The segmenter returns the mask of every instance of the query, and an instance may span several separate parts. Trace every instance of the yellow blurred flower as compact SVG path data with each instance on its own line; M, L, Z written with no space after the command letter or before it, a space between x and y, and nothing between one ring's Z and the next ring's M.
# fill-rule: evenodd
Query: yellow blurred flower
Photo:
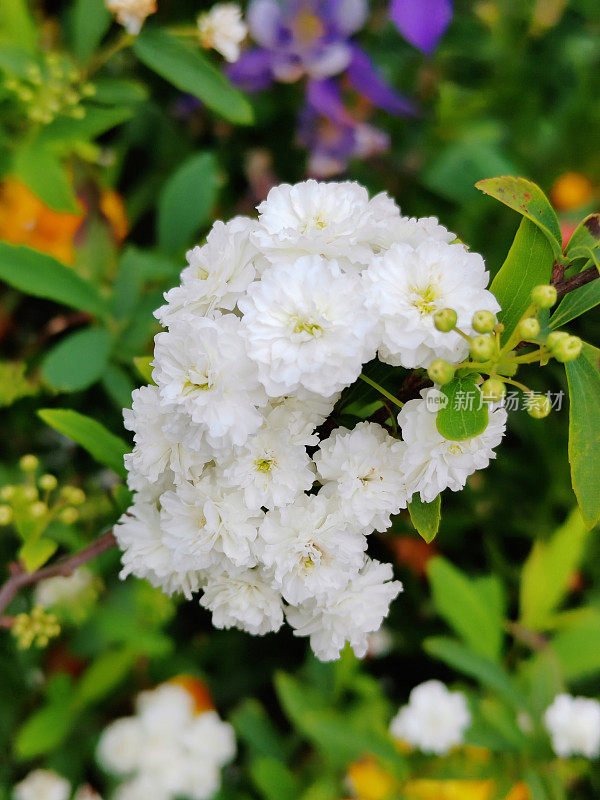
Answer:
M120 194L113 189L104 189L101 193L99 203L100 210L105 218L110 224L115 239L119 242L123 241L127 235L129 229L129 225L123 200Z
M419 779L407 782L404 789L404 797L408 800L490 800L495 789L494 780L442 780Z
M25 245L49 254L68 264L73 263L74 258L73 239L84 218L83 213L77 214L57 212L52 210L33 194L29 188L17 179L8 177L0 186L0 239L13 244Z
M531 800L531 794L529 788L524 782L519 782L514 785L507 795L506 794L505 800Z
M391 797L393 792L397 791L397 783L394 777L380 766L372 758L366 758L350 765L347 771L347 781L355 797L359 800L384 800Z
M589 179L581 173L573 172L567 172L560 176L555 182L551 191L551 199L556 209L560 211L568 211L573 210L585 205L590 202L593 196L593 187Z

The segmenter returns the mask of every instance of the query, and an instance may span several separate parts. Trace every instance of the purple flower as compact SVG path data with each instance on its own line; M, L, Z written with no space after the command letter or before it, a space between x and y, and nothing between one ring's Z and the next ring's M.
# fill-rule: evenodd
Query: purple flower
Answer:
M322 79L338 74L347 68L352 58L352 51L348 38L363 26L368 9L365 0L270 0L252 0L247 15L249 32L260 47L245 52L228 73L236 83L250 90L264 89L272 80L291 83L298 80L305 75L311 78Z
M426 54L431 54L450 23L452 16L452 0L392 0L390 7L390 16L404 38Z

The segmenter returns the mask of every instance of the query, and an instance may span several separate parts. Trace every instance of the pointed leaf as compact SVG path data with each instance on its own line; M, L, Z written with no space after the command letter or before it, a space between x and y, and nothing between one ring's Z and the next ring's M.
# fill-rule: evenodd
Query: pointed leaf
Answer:
M421 537L429 544L436 536L438 532L441 519L441 494L437 496L434 500L428 503L421 501L419 494L415 493L408 505L409 514L413 525Z
M111 338L107 328L87 328L70 334L64 338L48 352L42 363L42 374L45 380L57 390L68 391L80 391L90 386L101 378L107 367L111 343Z
M47 562L58 548L58 543L50 539L42 537L43 538L33 538L26 541L19 551L19 560L23 562L28 573L34 572Z
M483 401L481 392L473 375L462 377L457 376L449 383L441 387L441 394L447 398L447 404L441 407L437 414L436 423L438 431L447 439L457 441L468 439L481 434L487 427L489 420L488 404Z
M565 248L565 255L573 259L581 257L587 258L591 257L598 265L599 251L594 256L594 251L598 251L600 247L600 213L595 213L589 215L577 226Z
M595 280L571 292L564 297L550 320L550 328L555 329L560 328L572 320L580 316L600 304L600 280Z

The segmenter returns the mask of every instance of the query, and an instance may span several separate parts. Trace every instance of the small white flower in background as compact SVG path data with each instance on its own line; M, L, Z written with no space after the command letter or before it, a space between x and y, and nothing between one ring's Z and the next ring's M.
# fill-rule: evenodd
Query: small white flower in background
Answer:
M117 20L126 30L130 34L135 35L139 34L141 28L147 17L157 11L157 7L156 0L105 0L106 7L115 15Z
M230 63L237 61L240 55L240 45L247 35L248 29L242 17L242 11L237 3L218 3L207 12L201 14L198 18L198 24L200 43L206 49L212 48L219 52Z
M280 629L285 616L297 636L308 636L316 656L325 660L337 659L347 641L361 658L402 586L393 579L393 567L367 558L367 536L375 530L383 532L416 491L426 503L446 488L461 489L470 473L487 465L504 433L506 412L490 408L490 424L481 435L459 443L444 439L436 428L436 410L428 401L434 389L407 403L398 417L403 441L376 423L360 422L352 429L336 426L336 404L376 354L393 366L427 366L434 358L460 359L466 350L456 333L440 333L433 324L433 312L442 306L456 309L461 326L469 332L474 311L498 311L482 258L453 242L457 238L433 218L417 219L402 216L396 203L385 193L371 198L358 182L308 182L274 187L258 208L258 219L242 217L214 224L205 243L189 250L179 285L167 292L156 316L167 330L155 336L152 385L133 391L133 408L124 412L126 427L134 432L134 450L125 457L134 503L115 528L123 554L122 578L132 573L171 593L203 593L199 603L211 612L215 628L236 627L257 636ZM239 9L224 4L203 15L200 25L211 45L233 58L239 29ZM174 752L147 756L168 762L161 785L166 797L183 792L178 782L185 771ZM121 800L136 800L150 790L144 773L118 789ZM133 732L124 727L123 759L136 747ZM204 771L205 787L197 792L207 792L215 777ZM228 52L217 36L230 35Z
M554 751L559 757L564 758L574 755L581 755L593 760L600 755L600 704L597 700L584 697L576 697L566 694L559 694L544 714L544 724L551 738Z
M222 721L214 709L196 713L193 697L184 687L176 684L163 684L154 690L141 693L137 699L135 716L119 719L108 725L100 739L97 752L98 761L107 770L127 779L118 788L115 795L120 800L145 800L149 797L170 800L183 796L196 800L207 800L218 792L220 785L220 770L235 757L236 748L233 730L229 724Z
M407 402L398 414L398 422L401 428L405 445L404 456L404 472L408 496L418 492L423 502L430 502L447 487L456 492L464 488L468 476L477 470L487 467L490 460L495 458L494 448L500 443L505 433L507 413L503 407L489 408L489 424L482 433L472 438L459 441L446 440L439 432L436 425L436 412L427 404L427 398L436 389L426 389L421 392L422 397Z
M31 772L20 782L13 788L13 796L14 800L68 800L71 793L71 787L70 782L53 771L42 769L36 769Z
M408 705L402 707L390 724L390 731L393 737L417 748L424 752L442 755L448 752L453 748L463 743L465 731L472 722L465 695L457 691L450 691L441 681L429 680L415 687L410 693Z
M95 575L87 567L79 567L69 576L58 576L40 581L35 587L34 600L34 605L40 605L45 608L76 603L94 591L94 586L97 580Z

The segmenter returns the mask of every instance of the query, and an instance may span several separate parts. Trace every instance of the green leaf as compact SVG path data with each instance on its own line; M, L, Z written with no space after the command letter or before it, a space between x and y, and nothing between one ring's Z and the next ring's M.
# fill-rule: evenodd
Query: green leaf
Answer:
M281 762L273 758L263 757L252 761L250 765L250 771L252 779L261 796L267 800L298 800L300 789L297 777Z
M193 95L203 101L207 106L233 123L247 125L253 123L253 114L251 105L242 93L233 87L221 71L212 65L197 47L189 46L162 29L145 26L141 33L135 40L134 50L139 59L147 66L182 91Z
M528 708L528 703L526 699L505 670L492 660L474 652L455 640L445 637L431 637L424 640L424 649L429 655L442 661L449 666L467 675L476 680L483 686L496 692L518 712Z
M459 441L477 436L485 430L488 424L489 418L488 404L483 402L481 392L476 383L476 377L472 375L462 377L457 376L447 384L441 387L441 394L447 398L447 403L438 410L436 421L436 426L441 435L450 440Z
M594 608L594 613L585 616L580 622L576 622L558 633L552 641L552 648L558 659L566 680L578 680L600 674L600 612Z
M589 215L577 226L565 248L565 255L572 259L583 258L592 258L597 264L599 253L594 254L600 247L600 213L595 213Z
M561 327L600 304L600 280L597 279L569 293L563 298L550 320L550 328L556 329Z
M575 360L565 364L570 398L569 423L569 442L568 449L572 484L586 525L591 528L600 521L600 485L597 478L600 473L600 373L587 358L581 356Z
M153 369L151 365L153 360L153 356L141 356L133 358L134 365L138 373L144 381L150 384L153 383L152 373Z
M19 558L25 565L27 572L31 573L34 572L46 563L52 556L58 548L58 543L50 539L41 537L43 538L32 538L25 542L19 551Z
M475 184L478 189L484 193L493 197L524 216L536 225L543 233L550 244L555 258L560 259L562 255L562 236L557 216L550 202L541 189L533 182L524 178L509 176L503 176L496 178L490 178L479 181Z
M59 212L80 213L81 209L75 196L68 173L55 154L40 144L39 140L33 144L16 150L13 165L13 171L44 203L54 210Z
M103 653L96 658L86 670L79 682L73 696L73 706L78 709L83 708L102 699L111 693L125 678L137 660L137 652L129 647L123 647Z
M149 94L148 88L144 85L136 81L117 78L101 77L103 78L94 78L95 93L93 98L94 103L112 106L125 106L139 103L147 99Z
M107 316L108 310L105 301L94 286L83 279L71 269L50 256L27 247L11 245L5 242L0 242L0 279L22 292L39 297L102 317Z
M39 391L38 385L31 380L26 375L27 365L23 362L18 362L0 361L0 408L5 407L10 405L22 397L34 395Z
M27 0L10 0L0 3L0 36L2 40L18 46L31 52L35 50L38 35L34 19L29 10Z
M438 612L473 651L496 661L500 654L503 638L503 620L497 606L489 603L484 591L479 590L476 583L442 557L435 557L428 562L427 570L432 589L434 603Z
M30 716L19 730L14 743L15 753L20 760L27 760L54 751L63 743L72 728L75 718L67 702L62 698L60 701L50 703Z
M59 116L51 123L45 127L39 136L37 141L45 145L56 145L65 146L78 141L89 141L130 119L135 111L130 107L105 108L85 106L85 116L81 119L73 119L63 116Z
M582 559L587 536L586 528L580 513L576 507L571 513L565 523L546 541L537 539L522 571L520 590L520 610L521 622L527 629L540 630L545 628L553 611L558 607L567 594L570 578Z
M508 339L531 302L531 291L535 285L549 283L554 259L552 250L544 234L527 219L523 219L503 265L493 280L490 289L500 304L501 310L498 317L505 327L502 340Z
M238 736L249 749L252 756L266 756L275 758L281 761L285 759L287 749L283 746L284 740L280 734L275 728L270 718L261 704L255 698L246 698L230 717L230 721L233 725Z
M112 23L112 15L102 0L76 0L72 9L71 30L72 49L79 61L85 63L91 58Z
M42 420L59 432L76 442L91 454L95 460L114 471L120 477L125 478L127 474L123 461L123 456L132 449L125 441L110 432L99 422L78 412L68 409L39 409L38 414Z
M160 195L158 205L158 240L160 248L168 253L176 253L189 244L193 236L202 225L206 224L210 217L210 213L216 199L218 184L218 170L214 154L209 152L200 152L192 156L183 163L168 180Z
M423 539L429 544L435 538L438 532L441 519L441 493L432 501L428 503L424 503L417 492L408 504L408 508L412 524Z
M97 382L102 376L107 367L111 343L111 338L108 329L93 327L77 331L68 335L52 348L43 360L41 368L44 379L57 390L72 392L82 390Z

